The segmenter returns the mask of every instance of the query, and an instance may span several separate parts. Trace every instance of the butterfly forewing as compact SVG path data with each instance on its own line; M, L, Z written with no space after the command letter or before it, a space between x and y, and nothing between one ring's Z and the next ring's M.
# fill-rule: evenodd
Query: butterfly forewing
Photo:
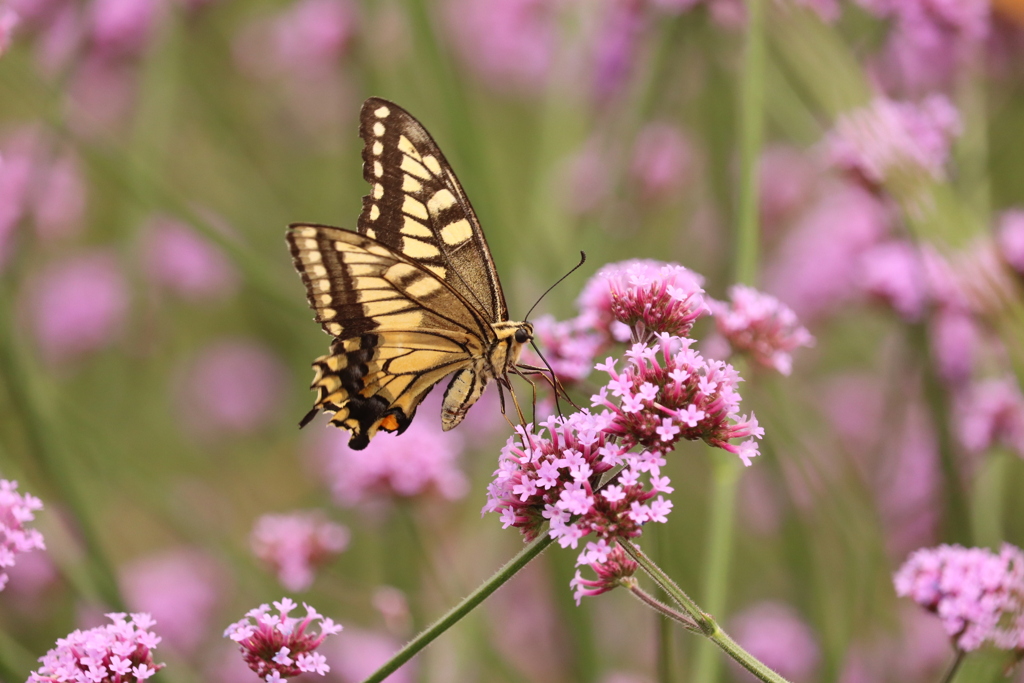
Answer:
M471 365L487 348L490 327L457 293L432 271L372 238L329 226L292 225L287 235L295 265L302 276L316 319L335 339L329 355L316 359L313 387L318 393L315 408L335 412L332 422L353 432L350 446L363 449L378 430L404 432L423 397L443 376Z
M477 218L462 188L440 150L424 127L404 109L386 100L371 98L362 106L360 132L363 142L364 177L371 185L371 192L363 198L363 208L358 223L358 231L379 241L430 269L473 305L492 323L508 320L506 306L493 262Z

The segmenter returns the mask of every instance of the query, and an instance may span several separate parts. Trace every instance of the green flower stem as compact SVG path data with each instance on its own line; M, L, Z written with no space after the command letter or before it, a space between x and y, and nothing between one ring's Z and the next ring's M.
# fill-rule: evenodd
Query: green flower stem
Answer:
M626 551L665 592L684 608L686 614L676 612L649 596L645 600L631 585L627 584L633 594L662 613L678 621L690 630L704 634L736 661L758 678L767 683L787 683L786 679L770 669L745 650L721 629L713 617L702 609L679 588L677 584L645 555L639 547L632 542L619 542Z
M634 578L630 577L622 580L622 585L627 588L630 592L642 602L672 620L677 622L690 631L697 633L702 633L700 628L693 619L689 617L686 613L673 609L664 603L658 600L642 589ZM664 680L667 676L658 677ZM667 629L658 629L663 632Z
M739 103L739 117L740 169L735 260L735 278L738 283L754 284L759 257L759 167L764 125L765 39L764 0L748 0L748 25Z
M943 677L941 683L952 683L958 670L965 659L966 653L964 650L956 649L955 657L948 670Z
M386 678L434 640L472 611L477 606L511 578L552 543L552 539L546 533L531 542L489 579L463 600L403 647L395 656L364 681L364 683L378 683Z
M118 589L116 575L102 544L91 513L82 492L76 464L70 457L51 416L43 407L44 403L40 395L40 388L32 375L29 362L19 351L15 334L10 329L4 334L0 334L0 374L14 406L20 415L30 447L48 485L58 492L61 501L71 513L79 537L84 545L89 577L89 592L117 611L126 611ZM13 320L8 291L0 291L0 320Z

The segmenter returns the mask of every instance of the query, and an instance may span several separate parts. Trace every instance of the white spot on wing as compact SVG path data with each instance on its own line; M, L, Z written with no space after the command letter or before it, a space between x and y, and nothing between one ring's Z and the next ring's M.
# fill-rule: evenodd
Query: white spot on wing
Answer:
M398 146L399 150L417 160L421 158L419 153L413 144L404 135L400 136Z
M373 188L372 195L375 200L380 200L383 195L383 186L379 183L375 183Z
M387 117L390 113L389 108L385 106L381 106L373 112L379 118L383 118Z
M403 239L402 248L402 252L409 257L418 259L435 257L440 254L439 250L433 245L417 239L407 237Z
M379 141L375 141L372 146L372 153L378 157L383 151L383 144Z
M374 161L374 175L379 178L383 175L383 171L382 164L378 161Z
M435 176L441 176L442 173L440 165L436 158L431 155L427 155L422 158L423 163Z
M420 192L422 188L422 184L412 176L407 174L403 174L403 180L402 191L409 193L416 193Z
M472 229L470 224L467 219L463 218L459 220L449 224L441 229L441 235L442 239L446 244L453 245L461 244L467 240L472 236Z
M447 189L441 189L432 196L428 201L428 208L432 214L436 214L450 207L456 203L456 199L452 193Z
M373 132L375 136L379 137L383 135L385 131L385 127L382 123L378 121L373 124Z
M428 215L427 210L423 203L408 195L406 195L403 202L402 211L411 216L424 220L428 220Z
M375 220L379 217L380 213L379 207L375 203L371 207L369 214L369 220Z

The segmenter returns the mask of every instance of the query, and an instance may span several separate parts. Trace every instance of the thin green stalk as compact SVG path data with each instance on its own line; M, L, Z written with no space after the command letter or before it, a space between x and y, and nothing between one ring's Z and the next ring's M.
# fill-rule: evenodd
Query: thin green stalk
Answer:
M738 283L755 284L759 254L759 163L762 145L764 121L765 41L764 0L748 0L748 25L739 103L740 110L739 115L740 170L735 253L735 278Z
M755 284L760 250L759 201L759 168L764 126L764 88L766 68L765 27L765 0L748 0L747 32L739 101L739 121L740 169L736 235L735 240L735 282ZM704 569L705 575L704 598L711 613L721 613L725 607L734 530L734 510L739 470L735 461L715 458L708 545ZM693 670L693 680L699 683L713 683L717 678L721 661L716 652L707 646L697 649Z
M950 667L941 680L941 683L952 683L959 668L965 659L966 653L964 650L957 649L955 657Z
M712 615L704 611L691 599L656 565L632 542L619 542L630 555L659 585L667 593L683 607L688 615L679 615L681 623L688 628L686 616L692 617L696 628L747 670L766 683L787 683L786 679L770 669L745 650L721 629ZM644 602L659 610L657 601L651 599ZM675 619L672 611L662 611L662 613Z
M125 611L124 605L117 586L116 575L102 544L91 513L82 494L75 464L71 459L64 444L57 438L53 420L44 408L37 384L31 376L27 359L21 357L14 334L10 329L4 334L0 334L0 372L12 401L23 422L29 443L48 484L58 491L61 501L72 515L76 530L85 548L86 565L89 569L90 585L94 595L116 610ZM8 291L0 291L0 320L13 320Z
M363 682L366 683L378 683L386 678L434 640L459 621L518 572L552 543L551 537L545 533L530 543L477 589L407 644L390 660Z

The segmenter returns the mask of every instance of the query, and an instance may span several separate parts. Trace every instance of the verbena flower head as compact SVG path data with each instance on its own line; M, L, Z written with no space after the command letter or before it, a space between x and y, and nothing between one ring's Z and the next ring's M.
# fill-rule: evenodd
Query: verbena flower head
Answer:
M1024 209L1014 209L1003 213L1000 217L997 229L997 240L1002 257L1019 275L1024 276Z
M901 174L924 173L939 181L945 178L944 166L949 156L952 141L961 131L960 115L947 98L941 95L932 95L919 103L899 102L882 97L877 98L868 106L842 115L825 141L826 152L831 162L839 168L860 177L874 187L894 179Z
M222 251L184 223L165 216L155 216L149 220L144 248L145 275L155 284L184 298L197 301L221 300L234 293L238 284L238 274Z
M27 683L121 683L125 681L145 681L166 665L154 663L152 653L162 638L149 630L156 622L146 613L134 613L129 616L123 613L111 613L106 615L113 623L84 631L77 630L57 641L56 646L39 659L43 666L31 673Z
M4 5L0 7L0 57L5 53L10 44L16 28L20 21L19 15L11 8Z
M861 286L864 291L888 304L904 319L909 322L918 322L924 314L929 298L928 284L920 253L914 245L906 241L891 241L874 246L861 256L862 275Z
M102 250L93 250L53 263L39 273L25 293L32 328L44 355L51 360L62 360L90 352L110 344L121 332L129 308L129 295L128 284L113 253Z
M312 511L278 515L272 514L264 515L257 520L251 535L250 541L253 552L259 559L273 568L282 586L291 591L302 591L310 587L315 577L315 569L333 556L343 551L348 545L350 534L345 526L328 521L322 513Z
M127 603L134 609L150 614L159 624L164 644L184 655L192 655L205 643L212 625L212 619L224 593L225 578L220 566L209 556L191 548L178 548L134 561L125 567L121 574L121 582Z
M975 384L956 400L955 418L961 442L971 453L979 453L997 445L1005 445L1024 458L1024 398L1014 378L1009 377L982 381Z
M369 502L382 503L394 497L405 498L435 494L446 500L456 500L468 493L469 483L459 464L464 445L463 436L457 431L443 432L437 419L439 400L429 396L419 408L422 417L412 423L401 437L393 434L379 434L365 450L357 451L349 448L346 432L326 427L317 442L317 454L336 503L345 507L361 506Z
M792 351L800 347L812 347L815 339L799 322L796 315L790 308L774 297L744 285L732 285L728 291L731 302L727 303L711 300L709 306L713 313L718 332L724 336L735 351L748 354L754 361L766 367L772 368L784 375L790 374L792 367Z
M731 619L730 633L736 641L761 662L786 678L797 682L814 680L814 675L821 659L821 653L817 638L812 630L796 611L786 603L767 601L749 606Z
M184 423L200 435L243 434L256 432L263 428L278 415L288 381L288 370L275 354L258 341L244 338L230 338L217 341L204 348L184 371L179 384L178 402ZM243 395L246 400L236 400Z
M314 673L324 676L330 669L325 657L315 651L328 635L340 633L342 626L319 614L314 608L304 604L306 616L300 619L288 616L297 606L295 602L286 597L272 603L279 613L273 615L269 606L265 604L248 612L245 618L229 626L223 635L238 643L244 659L252 670L269 683L306 673ZM312 633L308 630L313 623L318 627L318 633Z
M738 415L740 396L737 389L741 378L729 363L706 359L691 347L694 340L661 334L654 345L635 344L626 352L627 366L621 373L615 369L616 361L610 358L596 369L609 373L610 381L592 398L593 406L607 409L611 419L603 431L618 438L618 443L627 449L638 446L660 453L670 452L679 439L700 440L738 455L747 466L759 453L754 439L764 435L755 417ZM729 443L736 439L748 439L737 444Z
M998 554L984 548L965 548L956 544L916 550L894 575L895 592L900 596L909 597L923 607L939 616L946 631L957 648L969 652L987 644L1005 650L1024 650L1024 551L1005 543Z
M765 271L766 289L792 307L803 321L835 311L858 293L861 274L859 269L860 255L884 236L891 220L886 206L879 198L860 186L845 183L827 187L820 198L784 237L774 258Z
M639 132L634 143L630 172L639 187L644 198L666 199L678 195L694 178L695 154L692 142L678 127L665 123L649 123Z
M575 576L570 582L570 587L574 589L574 598L578 606L581 601L582 597L602 594L622 585L623 579L630 577L637 571L638 565L621 546L615 546L606 551L602 547L599 552L591 553L593 560L585 561L596 574L597 579L588 579L584 578L581 571L577 570Z
M604 266L587 282L578 300L583 322L617 341L646 341L660 332L685 337L697 319L709 312L704 299L703 277L682 266L650 260L631 260Z
M46 549L42 534L36 529L27 528L26 524L34 520L36 511L41 510L43 506L39 499L29 494L21 494L17 492L18 482L0 479L0 592L7 585L8 575L4 570L14 566L17 555L37 549Z

